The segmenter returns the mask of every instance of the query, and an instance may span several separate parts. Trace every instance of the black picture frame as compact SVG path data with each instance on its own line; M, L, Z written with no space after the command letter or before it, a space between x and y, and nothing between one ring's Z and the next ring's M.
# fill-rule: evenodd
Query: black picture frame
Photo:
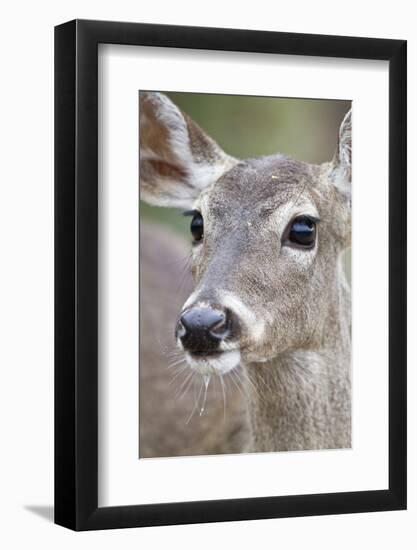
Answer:
M98 21L74 20L55 27L55 523L76 530L85 530L332 514L406 509L406 112L406 40L394 40L211 28L201 28ZM389 489L383 490L255 498L112 507L98 507L98 314L98 45L105 43L213 50L232 51L380 60L389 61Z

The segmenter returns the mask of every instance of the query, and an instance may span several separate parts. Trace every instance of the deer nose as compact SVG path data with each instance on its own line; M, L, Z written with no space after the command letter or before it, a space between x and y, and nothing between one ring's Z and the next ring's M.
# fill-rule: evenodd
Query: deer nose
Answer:
M193 307L183 312L178 322L176 330L176 335L180 340L185 350L196 353L204 353L216 351L220 343L230 335L231 331L231 317L228 311L214 308L207 308Z

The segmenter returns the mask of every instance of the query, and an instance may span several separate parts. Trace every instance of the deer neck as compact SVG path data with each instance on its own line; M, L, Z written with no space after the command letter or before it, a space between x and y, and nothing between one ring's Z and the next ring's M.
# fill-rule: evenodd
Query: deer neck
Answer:
M349 290L342 272L333 289L334 293L328 310L319 345L309 349L290 350L264 363L255 363L244 366L247 376L249 396L249 414L251 439L248 451L284 451L326 448L343 448L350 447L350 424L351 420L350 401L350 337Z

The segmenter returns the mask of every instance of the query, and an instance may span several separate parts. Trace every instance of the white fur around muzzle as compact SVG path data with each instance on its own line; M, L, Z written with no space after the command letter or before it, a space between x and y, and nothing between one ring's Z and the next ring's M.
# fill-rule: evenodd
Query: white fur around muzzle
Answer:
M223 375L240 365L240 350L224 351L218 355L198 358L192 356L188 353L186 353L186 358L187 362L191 368L204 375L207 374L212 374Z

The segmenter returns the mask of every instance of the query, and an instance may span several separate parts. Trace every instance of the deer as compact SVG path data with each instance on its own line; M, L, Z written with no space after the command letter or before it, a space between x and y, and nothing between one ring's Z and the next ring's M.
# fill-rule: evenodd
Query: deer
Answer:
M342 265L342 256L351 243L351 170L352 114L350 110L342 120L333 158L322 164L311 164L279 154L242 160L229 155L162 92L140 92L140 198L153 206L181 208L190 217L192 289L179 311L172 328L177 348L184 356L186 368L200 376L206 387L212 378L221 380L240 368L246 389L245 437L240 452L269 452L351 448L351 340L350 289Z

